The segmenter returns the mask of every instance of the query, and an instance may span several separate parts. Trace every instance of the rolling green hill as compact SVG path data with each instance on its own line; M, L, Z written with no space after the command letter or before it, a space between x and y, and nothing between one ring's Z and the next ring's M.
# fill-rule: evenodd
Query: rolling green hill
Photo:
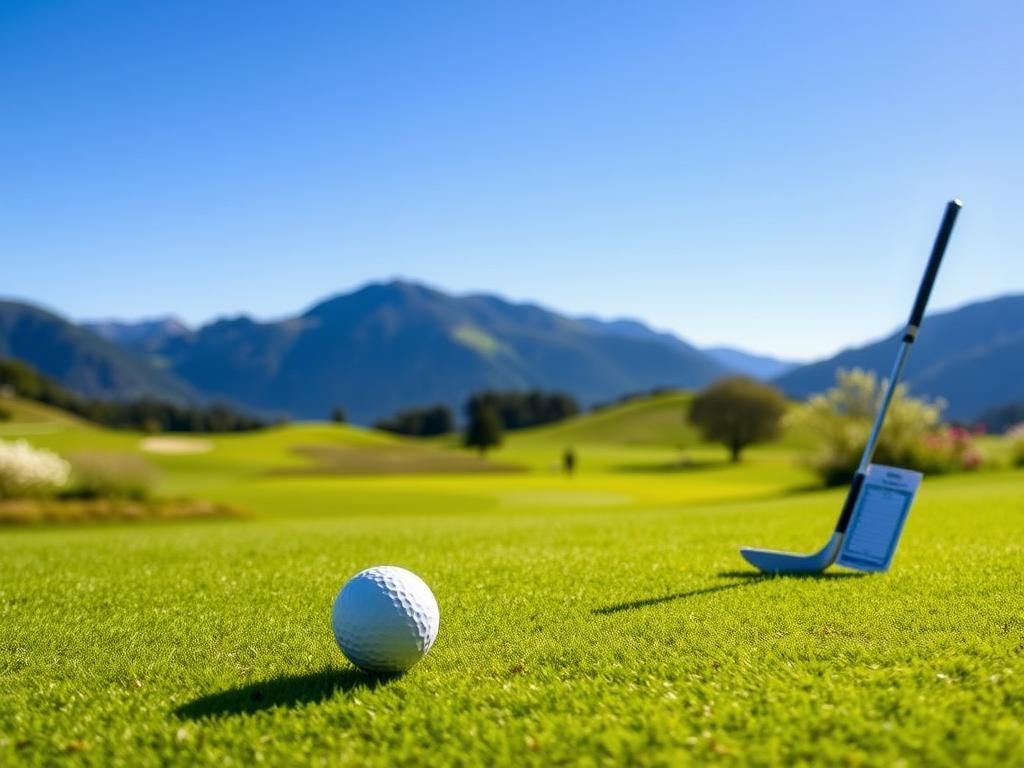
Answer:
M86 423L74 415L60 409L42 403L15 397L2 397L0 401L0 407L10 415L10 419L0 423L0 437L6 430L12 433L19 433L25 425L32 424L51 429L85 427Z
M730 467L723 447L704 444L683 419L692 394L672 392L632 400L553 425L505 433L504 445L483 457L461 447L460 435L431 439L405 438L356 426L321 423L296 423L245 433L186 435L169 433L153 436L125 430L110 430L30 402L3 400L4 407L15 412L15 420L0 424L0 438L27 437L34 444L68 456L81 451L108 451L139 454L162 470L161 493L206 493L223 482L279 475L297 477L412 475L458 475L489 474L488 484L499 483L495 474L525 469L547 482L560 480L562 452L570 446L579 457L577 487L585 487L587 477L612 473L685 473L690 492L706 494L709 499L723 493L761 494L810 485L815 479L795 461L796 455L787 443L750 448L743 467Z
M685 420L693 394L688 392L670 392L635 399L575 417L559 423L514 433L514 439L521 442L578 443L604 443L626 445L655 446L676 448L693 444L698 441L698 434Z
M147 435L136 431L105 428L49 406L16 398L2 398L0 404L12 417L0 424L0 439L27 439L31 444L70 457L83 453L128 453L141 456L163 472L158 490L163 494L200 493L225 482L274 476L356 476L506 472L520 469L516 464L485 460L473 453L348 425L328 423L294 423L250 432L192 435L173 433Z
M703 443L699 434L686 420L693 392L674 391L638 397L554 424L535 428L506 432L502 446L491 453L496 460L526 465L536 471L559 471L565 449L571 449L576 455L579 472L671 473L686 476L691 483L697 482L697 474L709 472L716 479L741 485L751 480L793 488L814 484L814 477L798 463L799 452L807 446L806 436L786 431L780 441L752 447L744 451L744 469L728 466L728 453L722 445ZM459 437L451 436L443 439L450 444L457 442Z

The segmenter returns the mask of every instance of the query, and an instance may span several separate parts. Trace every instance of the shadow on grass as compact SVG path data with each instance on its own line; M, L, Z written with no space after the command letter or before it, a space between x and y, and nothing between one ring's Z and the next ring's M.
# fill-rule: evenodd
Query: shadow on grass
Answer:
M752 586L757 583L777 579L794 579L826 581L830 580L862 577L866 574L853 572L776 574L765 574L758 571L737 571L718 572L718 578L740 579L731 583L715 585L676 593L624 602L594 609L592 613L596 615L605 615L643 608L712 593Z
M768 574L753 570L732 570L720 572L716 576L723 578L743 579L749 582L763 581L775 579L789 579L821 581L864 578L870 574L851 571L788 573Z
M626 473L666 474L696 472L733 466L728 460L686 460L684 461L627 464L611 467L614 471Z
M657 605L663 603L674 601L711 593L729 590L750 585L742 582L719 585L654 597L625 602L594 609L592 613L598 615L605 615Z
M787 493L795 496L800 495L818 493L823 493L831 491L841 491L848 490L849 485L825 485L818 481L814 481L792 487Z
M210 694L197 698L175 709L173 713L179 717L191 719L218 718L248 714L278 707L290 708L326 700L339 693L361 690L372 690L390 683L398 676L368 674L355 669L331 669L314 673L299 675L284 675Z

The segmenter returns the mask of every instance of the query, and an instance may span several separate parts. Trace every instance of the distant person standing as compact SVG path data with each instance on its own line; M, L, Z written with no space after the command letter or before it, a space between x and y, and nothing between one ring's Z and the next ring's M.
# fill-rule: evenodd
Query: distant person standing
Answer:
M566 475L570 476L574 474L576 463L576 456L574 450L570 447L565 449L563 456L563 469Z

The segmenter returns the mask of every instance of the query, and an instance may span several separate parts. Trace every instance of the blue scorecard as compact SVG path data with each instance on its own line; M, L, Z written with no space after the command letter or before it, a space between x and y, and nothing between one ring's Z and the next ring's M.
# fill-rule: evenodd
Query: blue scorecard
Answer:
M870 465L837 560L839 565L866 572L880 572L888 570L899 543L901 534L922 477L918 472L879 465Z

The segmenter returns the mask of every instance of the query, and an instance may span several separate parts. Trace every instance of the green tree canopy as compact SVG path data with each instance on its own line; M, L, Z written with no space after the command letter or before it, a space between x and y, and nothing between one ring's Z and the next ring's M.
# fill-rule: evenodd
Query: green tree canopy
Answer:
M722 443L729 449L733 463L740 460L743 449L752 444L776 439L779 433L781 420L786 410L786 401L779 391L768 385L747 377L737 376L722 379L714 383L694 398L688 416L690 422L700 430L705 440Z
M482 455L489 447L500 445L502 438L502 424L498 409L494 402L484 399L475 402L471 400L471 405L466 409L469 420L465 435L465 446L477 448Z
M519 429L556 422L580 413L579 403L571 395L561 392L546 392L541 390L519 391L486 390L473 395L466 405L467 417L482 403L489 403L497 412L501 425L505 429Z
M408 409L401 411L391 418L380 421L374 425L377 429L403 435L425 437L447 434L453 431L455 427L452 411L447 405L439 404L431 406Z

